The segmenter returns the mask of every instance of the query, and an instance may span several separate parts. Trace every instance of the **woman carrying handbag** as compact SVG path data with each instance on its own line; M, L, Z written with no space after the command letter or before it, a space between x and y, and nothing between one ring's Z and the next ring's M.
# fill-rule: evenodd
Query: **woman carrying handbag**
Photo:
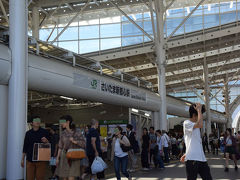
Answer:
M79 148L85 148L85 140L81 132L81 131L75 129L75 126L73 125L73 121L71 116L67 115L60 117L60 124L64 130L63 131L60 137L58 154L57 157L56 161L57 169L57 175L65 180L74 180L76 176L77 177L80 177L80 158L82 157L77 158L80 152L76 151L74 153L74 149L78 150Z
M113 138L112 147L112 151L111 160L115 159L114 160L114 167L117 180L121 180L120 171L120 166L121 168L121 172L130 180L132 179L127 171L128 161L128 152L131 148L130 147L130 143L127 137L123 135L122 134L122 128L119 126L117 126L114 131L115 137Z

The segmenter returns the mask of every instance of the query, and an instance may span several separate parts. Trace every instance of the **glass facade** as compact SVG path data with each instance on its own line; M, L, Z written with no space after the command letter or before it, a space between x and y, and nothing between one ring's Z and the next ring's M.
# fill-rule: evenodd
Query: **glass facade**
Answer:
M224 104L223 99L224 101L223 92L223 88L216 88L212 87L211 90L211 94L214 96L217 92L216 98L212 98L210 102L211 109L223 112L225 111L225 107L222 105ZM199 102L203 104L204 104L203 100L197 96L194 92L190 91L184 91L175 93L170 93L168 94L194 103ZM240 81L229 82L230 90L229 88L230 94L230 103L232 103L240 94L240 88L239 90ZM200 95L204 92L202 90L197 90L198 94ZM230 86L234 84L236 86ZM222 86L221 84L220 86Z
M125 17L116 15L116 16L105 18L100 18L86 21L81 20L81 18L76 22L72 23L68 29L57 39L56 44L58 46L75 52L81 54L97 51L143 43L151 40L147 37L134 25ZM186 22L174 35L178 35L191 32L222 25L228 23L234 22L240 20L240 0L232 2L225 2L214 4L205 4L199 7ZM165 18L165 26L164 28L165 36L169 36L182 21L195 7L182 7L184 8L172 9L167 10ZM44 28L40 29L40 39L44 41L48 40L50 42L60 33L70 18L69 16L65 21L59 18L56 27ZM131 14L128 16L133 20L148 33L153 37L152 25L149 11L141 13Z

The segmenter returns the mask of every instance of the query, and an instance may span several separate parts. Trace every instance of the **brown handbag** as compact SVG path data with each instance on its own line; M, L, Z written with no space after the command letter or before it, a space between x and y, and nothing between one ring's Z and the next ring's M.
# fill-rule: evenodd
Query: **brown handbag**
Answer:
M80 149L69 149L66 154L67 159L75 160L79 159L83 159L86 158L86 154L84 149L78 148Z

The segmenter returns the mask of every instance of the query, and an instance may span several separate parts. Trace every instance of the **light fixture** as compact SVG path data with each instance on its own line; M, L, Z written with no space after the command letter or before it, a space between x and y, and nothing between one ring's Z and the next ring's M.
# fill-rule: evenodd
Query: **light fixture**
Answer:
M208 11L211 11L211 4L208 4Z
M135 15L133 13L132 15L133 18L136 22L137 19Z
M233 7L233 1L231 1L230 4L230 9L234 8Z
M150 117L150 114L146 113L145 112L145 116Z
M138 113L139 111L136 109L132 108L132 112L134 112Z
M62 96L60 96L60 98L70 100L75 100L73 98Z
M187 10L188 15L190 12L190 8L189 7L186 8Z
M169 10L166 11L167 16L169 16Z

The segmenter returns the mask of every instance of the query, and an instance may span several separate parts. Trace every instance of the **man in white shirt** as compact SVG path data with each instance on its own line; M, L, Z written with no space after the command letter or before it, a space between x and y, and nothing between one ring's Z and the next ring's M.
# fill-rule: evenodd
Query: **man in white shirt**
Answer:
M161 140L163 144L164 155L164 159L165 163L169 163L169 144L170 138L169 137L164 130L162 132L163 134L161 138Z
M211 177L210 169L207 163L204 152L203 153L202 140L200 134L200 130L203 126L203 119L202 114L205 110L202 106L201 104L197 103L198 104L194 104L189 107L190 120L185 120L183 125L184 131L184 138L186 146L186 152L181 158L181 162L185 162L186 166L187 180L195 180L197 179L197 175L199 174L203 180L212 180L212 175Z

